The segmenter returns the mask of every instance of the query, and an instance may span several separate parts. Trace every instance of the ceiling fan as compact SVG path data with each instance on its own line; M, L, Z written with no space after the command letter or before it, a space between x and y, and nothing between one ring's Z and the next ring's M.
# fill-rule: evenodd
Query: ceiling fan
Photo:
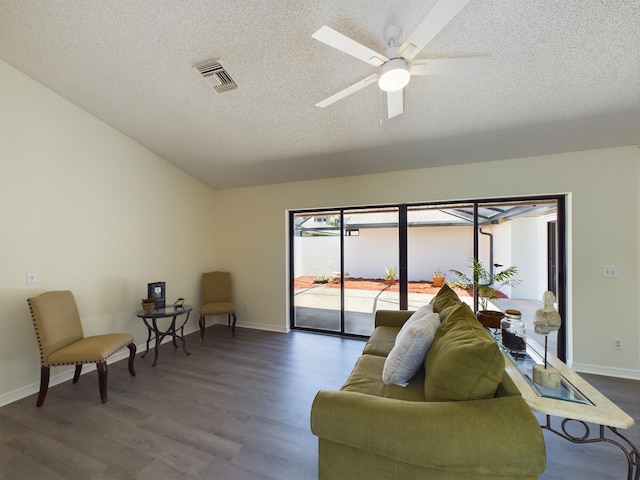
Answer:
M315 105L324 108L376 82L381 90L387 93L387 103L388 119L404 113L403 89L409 82L411 76L423 75L473 74L481 72L488 62L488 57L474 57L414 60L414 58L471 0L438 0L432 9L417 27L400 46L396 46L401 34L401 29L395 25L385 28L385 39L387 43L387 49L384 56L327 26L320 27L311 37L378 68L377 72L327 98Z

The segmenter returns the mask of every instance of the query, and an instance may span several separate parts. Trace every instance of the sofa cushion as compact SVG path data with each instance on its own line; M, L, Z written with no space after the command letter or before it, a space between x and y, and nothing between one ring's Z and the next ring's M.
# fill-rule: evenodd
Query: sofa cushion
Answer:
M504 359L497 344L477 320L467 304L462 303L452 311L437 331L433 343L426 356L425 365L426 380L424 385L426 401L454 401L493 398L504 373Z
M393 326L377 326L364 348L363 353L387 357L394 346L397 336L403 327L412 322L433 312L433 307L430 305L424 305L410 315L403 324L399 324L397 327Z
M373 333L367 342L362 353L366 354L386 357L392 349L394 345L396 337L400 331L401 327L380 326L375 328Z
M450 288L446 283L440 289L438 293L432 299L430 303L433 307L433 312L440 313L444 309L452 305L456 305L461 303L460 299L454 290Z
M425 402L424 391L424 369L420 368L416 375L411 379L406 387L385 384L382 380L382 373L385 361L385 357L363 354L358 360L347 381L343 386L341 390L400 400L417 401Z
M424 363L426 353L431 345L436 332L440 324L440 316L436 313L429 313L425 315L417 315L408 320L397 335L394 347L386 358L382 374L383 383L406 386L409 380L414 376Z

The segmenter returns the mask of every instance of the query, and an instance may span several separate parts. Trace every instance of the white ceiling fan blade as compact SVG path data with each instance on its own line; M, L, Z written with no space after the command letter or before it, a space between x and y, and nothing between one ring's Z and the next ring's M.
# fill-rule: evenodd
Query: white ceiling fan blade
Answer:
M489 62L489 57L469 57L465 58L451 58L441 59L415 60L412 62L409 70L411 75L472 75L481 73L487 66Z
M403 113L403 88L393 92L387 92L387 98L388 118L390 119Z
M405 41L399 49L399 54L408 60L412 60L460 11L465 7L470 0L439 0L418 26Z
M376 67L381 65L388 60L388 58L346 36L327 26L323 26L311 36L313 38L337 49Z
M344 89L320 102L315 105L322 108L323 108L328 106L357 91L362 89L371 84L377 82L377 74L373 74L364 79Z

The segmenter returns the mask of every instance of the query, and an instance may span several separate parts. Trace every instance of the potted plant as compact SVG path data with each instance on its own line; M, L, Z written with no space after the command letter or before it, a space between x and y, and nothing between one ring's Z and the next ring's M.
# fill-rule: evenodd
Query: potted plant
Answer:
M487 328L500 328L500 321L504 316L503 312L489 309L489 301L499 298L497 294L502 287L509 286L513 287L522 282L517 278L518 268L514 266L504 268L502 265L496 263L492 272L487 270L481 260L475 258L471 260L472 277L468 276L464 273L455 269L449 270L461 280L453 285L468 289L476 289L480 303L480 309L476 314L479 321Z
M329 279L326 275L320 275L316 277L313 279L314 284L324 284L328 283Z
M385 267L385 275L384 279L385 283L389 284L393 284L396 283L397 279L396 278L398 274L397 268L395 267Z
M144 312L148 314L153 312L155 308L155 300L152 298L143 298L141 301L142 308Z
M433 273L432 278L432 285L435 287L441 287L444 285L445 279L445 273L441 271L441 267L440 267Z

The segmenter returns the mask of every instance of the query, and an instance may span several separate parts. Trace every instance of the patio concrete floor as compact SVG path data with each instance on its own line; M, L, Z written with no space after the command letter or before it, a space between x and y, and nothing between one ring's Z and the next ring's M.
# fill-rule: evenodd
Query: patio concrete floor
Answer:
M322 285L318 285L310 288L297 290L295 294L295 304L296 326L316 329L327 330L331 332L340 332L340 290ZM367 290L345 289L345 333L357 335L369 336L373 332L374 314L376 310L399 310L399 294L395 292ZM527 333L543 345L545 337L535 334L533 327L535 313L542 305L541 300L521 299L499 299L494 301L494 308L501 310L516 309L522 312L522 316L527 328ZM414 310L430 302L434 295L426 294L410 293L408 297L409 310ZM551 333L548 339L550 352L556 352L557 338L557 333ZM471 305L473 301L472 297L461 296L460 299Z

